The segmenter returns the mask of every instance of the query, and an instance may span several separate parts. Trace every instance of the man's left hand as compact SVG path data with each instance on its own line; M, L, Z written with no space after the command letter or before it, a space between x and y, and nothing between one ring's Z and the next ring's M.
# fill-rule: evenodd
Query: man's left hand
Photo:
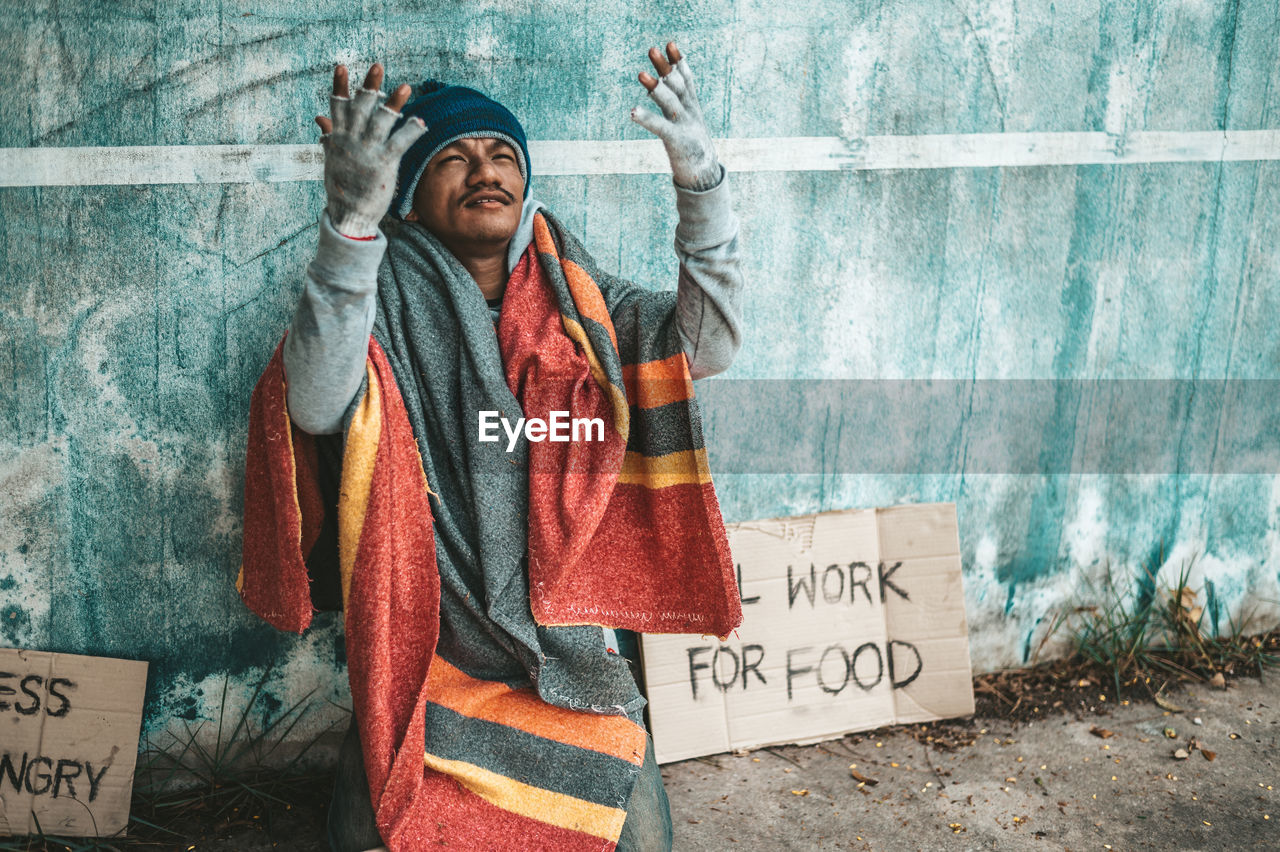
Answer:
M661 116L638 106L631 111L632 119L661 139L669 157L675 182L685 188L701 191L714 187L720 181L721 169L694 88L692 75L687 63L674 42L668 42L665 55L656 47L649 50L649 58L660 77L656 79L648 73L640 72L638 79L661 110Z

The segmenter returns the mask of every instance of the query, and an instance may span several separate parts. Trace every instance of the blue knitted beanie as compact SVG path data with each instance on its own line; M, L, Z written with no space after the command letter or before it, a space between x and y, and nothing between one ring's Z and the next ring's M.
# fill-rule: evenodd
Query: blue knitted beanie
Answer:
M422 118L427 130L408 150L401 159L396 192L389 212L402 219L410 212L416 187L427 164L440 150L458 139L477 137L501 139L515 147L520 172L524 180L524 198L529 196L531 172L525 133L515 116L502 105L475 90L459 86L450 86L435 80L427 80L414 89L412 98L405 106L392 132L411 117Z

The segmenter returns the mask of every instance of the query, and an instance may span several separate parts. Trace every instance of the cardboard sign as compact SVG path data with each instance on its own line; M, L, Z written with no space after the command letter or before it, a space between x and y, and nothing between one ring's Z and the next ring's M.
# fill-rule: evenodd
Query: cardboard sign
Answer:
M684 635L644 635L642 649L653 737L659 763L736 749L783 743L814 742L888 724L909 723L971 714L974 708L955 504L933 504L838 512L728 525L729 542L737 567L744 612L744 625L726 640Z
M74 836L111 836L121 834L127 826L147 671L146 662L0 648L0 836L36 833L36 818L45 835Z

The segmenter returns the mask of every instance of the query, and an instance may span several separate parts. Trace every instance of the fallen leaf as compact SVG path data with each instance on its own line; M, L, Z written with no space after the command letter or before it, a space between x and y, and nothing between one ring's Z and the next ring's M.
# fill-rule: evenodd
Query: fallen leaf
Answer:
M953 832L958 834L967 830L962 824L958 823L951 823L947 825Z
M1226 688L1225 679L1221 672L1216 672L1209 681L1210 685L1217 688L1224 689Z
M794 789L790 791L793 795L800 796L807 796L810 792L806 789L795 790Z
M1107 739L1118 735L1114 732L1094 725L1090 730L1090 733L1095 736L1103 739Z
M1215 760L1216 756L1216 752L1209 750L1203 749L1199 749L1206 760L1211 761Z
M1153 698L1157 705L1166 710L1173 712L1182 712L1183 708L1171 702L1160 693L1156 693Z
M1173 758L1180 760L1184 760L1189 757L1189 753L1185 749L1179 748L1173 754Z
M878 780L864 775L851 767L850 770L851 777L855 780L868 786L874 786L878 784Z
M1175 729L1170 727L1165 727L1163 730L1163 734L1166 738L1173 739L1177 739L1177 734Z

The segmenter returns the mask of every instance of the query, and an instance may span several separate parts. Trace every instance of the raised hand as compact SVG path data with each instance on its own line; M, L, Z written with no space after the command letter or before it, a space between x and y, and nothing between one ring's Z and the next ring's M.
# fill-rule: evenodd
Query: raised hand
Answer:
M668 42L665 56L657 47L649 49L649 57L660 78L643 72L638 75L639 80L661 111L661 116L641 107L633 108L631 118L661 139L667 152L675 182L679 185L694 190L710 189L719 182L721 170L694 88L691 71L674 42Z
M332 225L340 233L353 237L376 236L378 224L388 208L395 191L399 162L403 154L426 130L420 119L409 120L388 139L388 134L410 94L408 84L399 85L385 104L380 104L383 67L375 62L354 97L348 93L348 70L341 64L335 68L332 93L330 98L331 118L317 116L315 120L322 130L321 143L325 153L324 176L328 211Z

